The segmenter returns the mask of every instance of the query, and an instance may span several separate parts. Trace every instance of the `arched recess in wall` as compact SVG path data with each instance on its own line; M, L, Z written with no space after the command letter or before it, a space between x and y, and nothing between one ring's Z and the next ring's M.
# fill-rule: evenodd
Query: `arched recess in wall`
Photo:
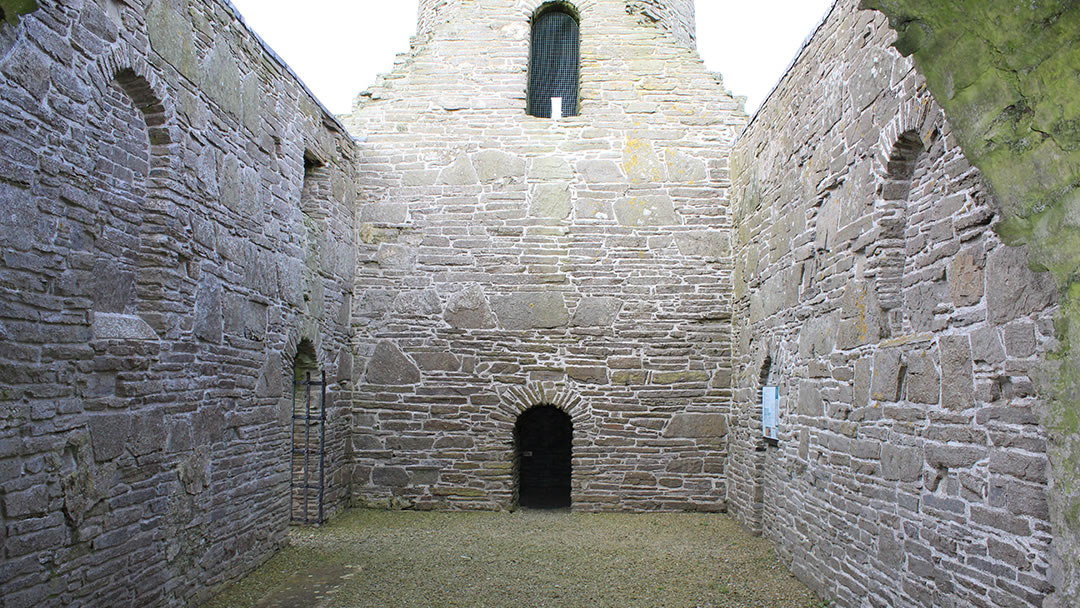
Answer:
M917 173L926 169L923 162L927 157L924 144L917 131L910 130L902 133L894 144L885 162L884 173L878 192L878 200L876 212L880 233L874 254L868 261L868 274L875 279L878 301L888 317L888 329L893 336L903 331L903 290L904 270L907 258L906 249L906 236L909 200Z
M181 324L178 317L190 315L190 307L184 305L181 293L187 291L188 229L170 196L177 191L172 163L177 154L173 146L177 139L163 87L143 61L132 61L126 51L119 48L99 61L95 81L99 88L99 102L89 110L88 120L92 141L88 145L90 155L96 159L91 176L100 205L95 240L96 253L91 290L95 337L99 339L153 340L178 334Z
M531 27L527 113L532 116L547 118L553 117L553 106L557 105L555 114L563 116L577 116L579 112L580 70L580 40L579 15L572 5L561 2L551 2L541 6L532 17Z

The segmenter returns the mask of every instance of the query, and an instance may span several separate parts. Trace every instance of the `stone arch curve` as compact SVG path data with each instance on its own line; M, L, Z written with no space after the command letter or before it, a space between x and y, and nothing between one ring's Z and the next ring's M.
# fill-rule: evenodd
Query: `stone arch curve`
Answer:
M596 0L579 0L575 2L566 0L519 0L517 10L524 23L531 23L533 18L546 8L556 6L564 8L580 21L586 20L594 16L596 5Z
M289 333L285 346L282 351L286 377L291 378L292 368L292 364L297 354L299 345L302 341L307 340L312 346L316 356L317 364L320 370L327 371L329 376L328 356L323 346L320 332L314 332L313 335L298 330L294 330Z
M534 383L519 387L510 387L501 392L498 407L498 418L508 423L510 431L520 415L534 407L545 405L556 407L569 415L576 429L590 427L594 424L592 414L582 398L563 386L545 386L539 383Z
M120 93L141 120L145 135L145 165L134 173L142 189L135 202L138 206L138 220L126 234L138 241L133 264L136 269L176 269L184 266L183 261L190 258L190 224L171 193L183 191L180 176L179 131L171 98L163 80L140 53L121 41L110 48L88 68L91 85L97 89L95 99L103 100ZM150 279L148 274L140 270L134 278L134 297L129 302L129 314L102 313L108 323L94 321L96 337L153 340L163 337L179 338L183 323L177 318L185 315L170 306L170 302L191 297L196 287L183 276L171 283L180 285L179 291L169 291L163 282ZM103 104L101 110L111 111Z
M942 129L944 121L944 112L929 93L925 90L920 94L904 99L891 120L882 127L875 155L875 172L883 178L887 173L888 165L898 144L905 139L909 139L912 134L916 135L924 150L929 150L933 142L934 132Z
M174 168L170 158L173 146L180 141L174 103L163 80L143 56L135 54L128 45L119 44L112 47L110 51L99 58L92 70L91 79L98 89L99 94L103 95L107 87L115 82L130 97L135 106L144 116L150 137L152 163L155 168L161 167Z

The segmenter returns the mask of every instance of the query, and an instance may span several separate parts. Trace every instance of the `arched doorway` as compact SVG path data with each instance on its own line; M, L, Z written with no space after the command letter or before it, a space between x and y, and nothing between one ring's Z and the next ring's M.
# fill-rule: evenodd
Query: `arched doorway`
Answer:
M569 415L554 406L545 405L532 408L521 414L515 426L515 458L517 470L518 505L527 508L569 508L571 504L572 421Z

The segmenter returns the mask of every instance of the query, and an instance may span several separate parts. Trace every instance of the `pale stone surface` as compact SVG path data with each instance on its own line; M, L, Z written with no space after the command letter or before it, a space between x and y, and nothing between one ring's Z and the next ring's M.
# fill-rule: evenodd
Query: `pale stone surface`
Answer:
M376 347L374 353L367 364L366 373L366 378L369 383L379 385L410 385L419 382L421 377L420 371L412 361L394 344L390 342L380 342Z
M607 297L583 298L574 313L571 324L576 327L609 327L614 323L619 313L623 309L624 303L619 299Z
M972 353L969 337L965 336L945 336L940 339L939 344L941 356L942 387L941 403L943 407L950 409L966 409L974 406L974 383Z
M1029 268L1025 250L1021 248L1006 247L989 254L986 273L987 277L988 310L991 322L1000 325L1024 315L1042 310L1057 302L1057 291L1052 279L1047 273L1035 273Z
M856 0L840 0L739 141L732 153L735 366L728 493L730 507L740 521L770 537L790 559L794 573L840 606L1039 605L1050 589L1051 550L1046 517L1048 487L1038 465L1046 460L1047 434L1034 412L1045 408L1031 378L1052 339L1056 299L1049 276L1028 269L1025 251L1006 246L991 228L999 221L992 197L958 147L950 125L909 61L890 48L895 35L880 14L858 10ZM937 535L905 534L905 530L939 530L947 522L961 530L966 542L982 547L1024 547L1024 558L999 548L981 558L1016 585L989 591L965 554L948 548ZM765 352L771 360L769 375L781 390L780 443L771 447L761 441L760 390ZM864 518L885 508L889 522Z
M667 226L680 223L673 206L672 200L666 194L657 196L635 196L618 200L614 206L614 212L620 224L633 227L644 226Z
M110 339L121 340L156 340L160 337L144 320L137 316L110 313L96 312L92 326L95 339L104 340Z
M722 414L705 414L687 413L674 416L664 430L664 437L707 438L716 438L723 437L728 433L727 417Z
M490 328L495 326L495 320L487 299L481 287L477 285L472 285L452 296L446 307L444 315L446 320L451 326L462 329L469 329Z
M520 293L508 296L499 296L495 298L493 307L500 327L511 330L542 329L558 328L567 325L570 319L563 295L557 292L538 292L534 293Z
M530 214L534 216L558 219L565 219L569 217L572 207L572 192L569 184L541 184L535 187L530 197Z
M513 429L519 412L542 403L565 409L574 420L574 509L582 510L726 509L773 540L795 573L840 605L1038 605L1052 573L1043 402L1034 377L1054 342L1054 286L995 236L992 198L960 152L951 128L880 17L841 0L745 134L746 114L693 53L692 0L604 0L581 4L586 75L580 116L555 123L523 114L530 8L509 3L421 0L419 36L395 69L362 96L339 125L219 0L153 0L147 3L52 2L1 32L4 122L0 127L0 271L7 289L0 299L5 428L0 542L19 575L0 579L0 596L13 604L85 604L121 595L140 605L200 605L222 581L263 562L285 539L288 484L281 455L290 452L294 358L300 347L329 380L326 500L331 513L349 502L448 509L505 509L514 506ZM761 383L781 387L780 442L761 440ZM920 141L921 155L889 160L902 138Z

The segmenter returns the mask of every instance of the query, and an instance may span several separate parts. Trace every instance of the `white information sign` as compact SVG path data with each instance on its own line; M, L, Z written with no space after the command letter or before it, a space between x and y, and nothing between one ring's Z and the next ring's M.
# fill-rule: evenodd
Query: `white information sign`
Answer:
M779 388L765 386L762 390L763 424L763 436L769 439L778 440L779 408Z

